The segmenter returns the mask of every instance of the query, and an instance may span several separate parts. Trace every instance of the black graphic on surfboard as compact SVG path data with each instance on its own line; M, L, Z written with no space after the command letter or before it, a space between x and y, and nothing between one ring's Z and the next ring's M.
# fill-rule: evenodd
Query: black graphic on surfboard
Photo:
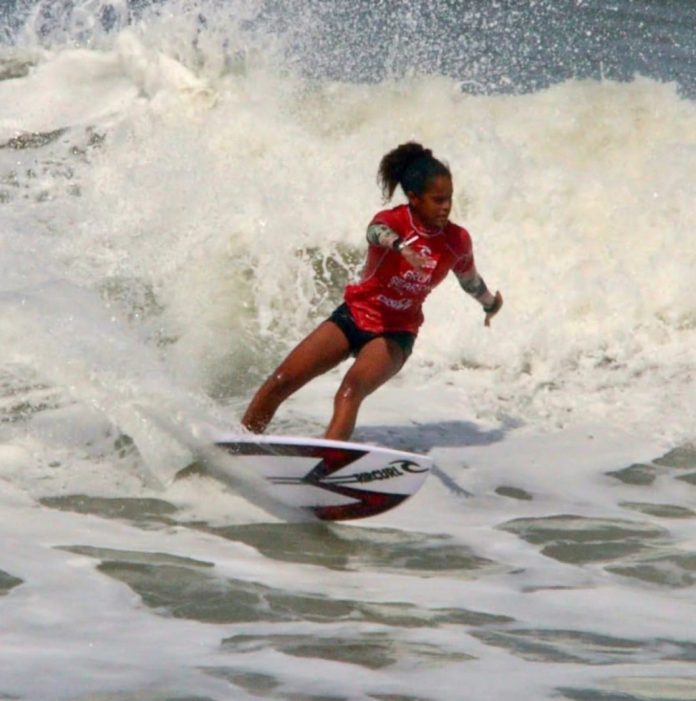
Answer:
M225 436L217 439L214 444L226 451L231 460L255 466L272 486L273 494L289 505L311 510L321 520L346 520L373 516L395 507L414 494L423 485L433 463L430 458L411 453L355 443L304 438L269 436Z

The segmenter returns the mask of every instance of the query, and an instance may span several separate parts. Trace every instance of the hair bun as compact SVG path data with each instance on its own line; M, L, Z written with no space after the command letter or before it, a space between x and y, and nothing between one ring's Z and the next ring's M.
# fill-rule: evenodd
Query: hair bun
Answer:
M381 185L385 201L391 198L397 186L401 185L405 193L412 192L420 194L424 191L428 180L435 175L450 175L450 171L446 166L433 156L432 150L424 147L421 143L411 141L402 144L388 153L381 159L378 171L378 181Z

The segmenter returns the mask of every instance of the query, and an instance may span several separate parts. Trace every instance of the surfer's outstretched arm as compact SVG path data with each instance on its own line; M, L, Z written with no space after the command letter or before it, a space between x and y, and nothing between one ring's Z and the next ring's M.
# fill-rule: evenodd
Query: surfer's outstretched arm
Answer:
M455 270L454 273L462 289L475 299L482 305L485 315L484 323L488 328L492 319L500 310L503 304L503 299L501 294L498 290L495 294L491 293L482 277L478 272L474 265L465 273L461 273Z

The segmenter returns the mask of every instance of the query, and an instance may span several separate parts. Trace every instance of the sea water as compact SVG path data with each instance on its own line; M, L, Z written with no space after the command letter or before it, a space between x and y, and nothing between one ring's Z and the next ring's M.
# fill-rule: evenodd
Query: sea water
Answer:
M16 0L0 10L0 698L34 701L217 701L236 699L427 701L467 700L683 701L696 699L696 288L696 189L696 7L692 2L635 0L539 2L344 2ZM355 439L430 454L438 467L421 492L399 509L368 521L333 525L283 520L260 496L251 474L233 491L201 475L175 480L213 430L234 431L255 388L288 350L332 310L364 261L366 223L383 204L374 177L383 153L413 138L450 163L454 179L453 219L472 231L478 268L506 303L488 329L479 307L450 279L425 304L426 322L404 371L364 403ZM276 433L321 436L344 365L306 387L281 408L271 428Z

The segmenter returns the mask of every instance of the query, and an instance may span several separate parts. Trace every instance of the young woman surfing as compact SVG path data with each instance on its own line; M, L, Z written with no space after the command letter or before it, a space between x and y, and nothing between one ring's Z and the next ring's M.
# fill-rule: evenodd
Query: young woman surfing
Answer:
M258 434L264 431L282 402L312 379L330 370L353 354L355 360L345 375L334 398L334 410L324 438L348 440L355 427L358 411L363 400L399 371L411 353L417 333L423 321L422 306L427 295L451 270L463 289L483 306L486 327L504 304L500 292L491 293L475 267L471 239L467 231L449 221L453 191L450 169L432 155L432 150L410 141L387 153L379 163L378 178L387 201L400 185L409 203L376 213L367 230L368 249L366 262L359 281L346 287L342 304L295 348L257 391L242 419L242 426Z

